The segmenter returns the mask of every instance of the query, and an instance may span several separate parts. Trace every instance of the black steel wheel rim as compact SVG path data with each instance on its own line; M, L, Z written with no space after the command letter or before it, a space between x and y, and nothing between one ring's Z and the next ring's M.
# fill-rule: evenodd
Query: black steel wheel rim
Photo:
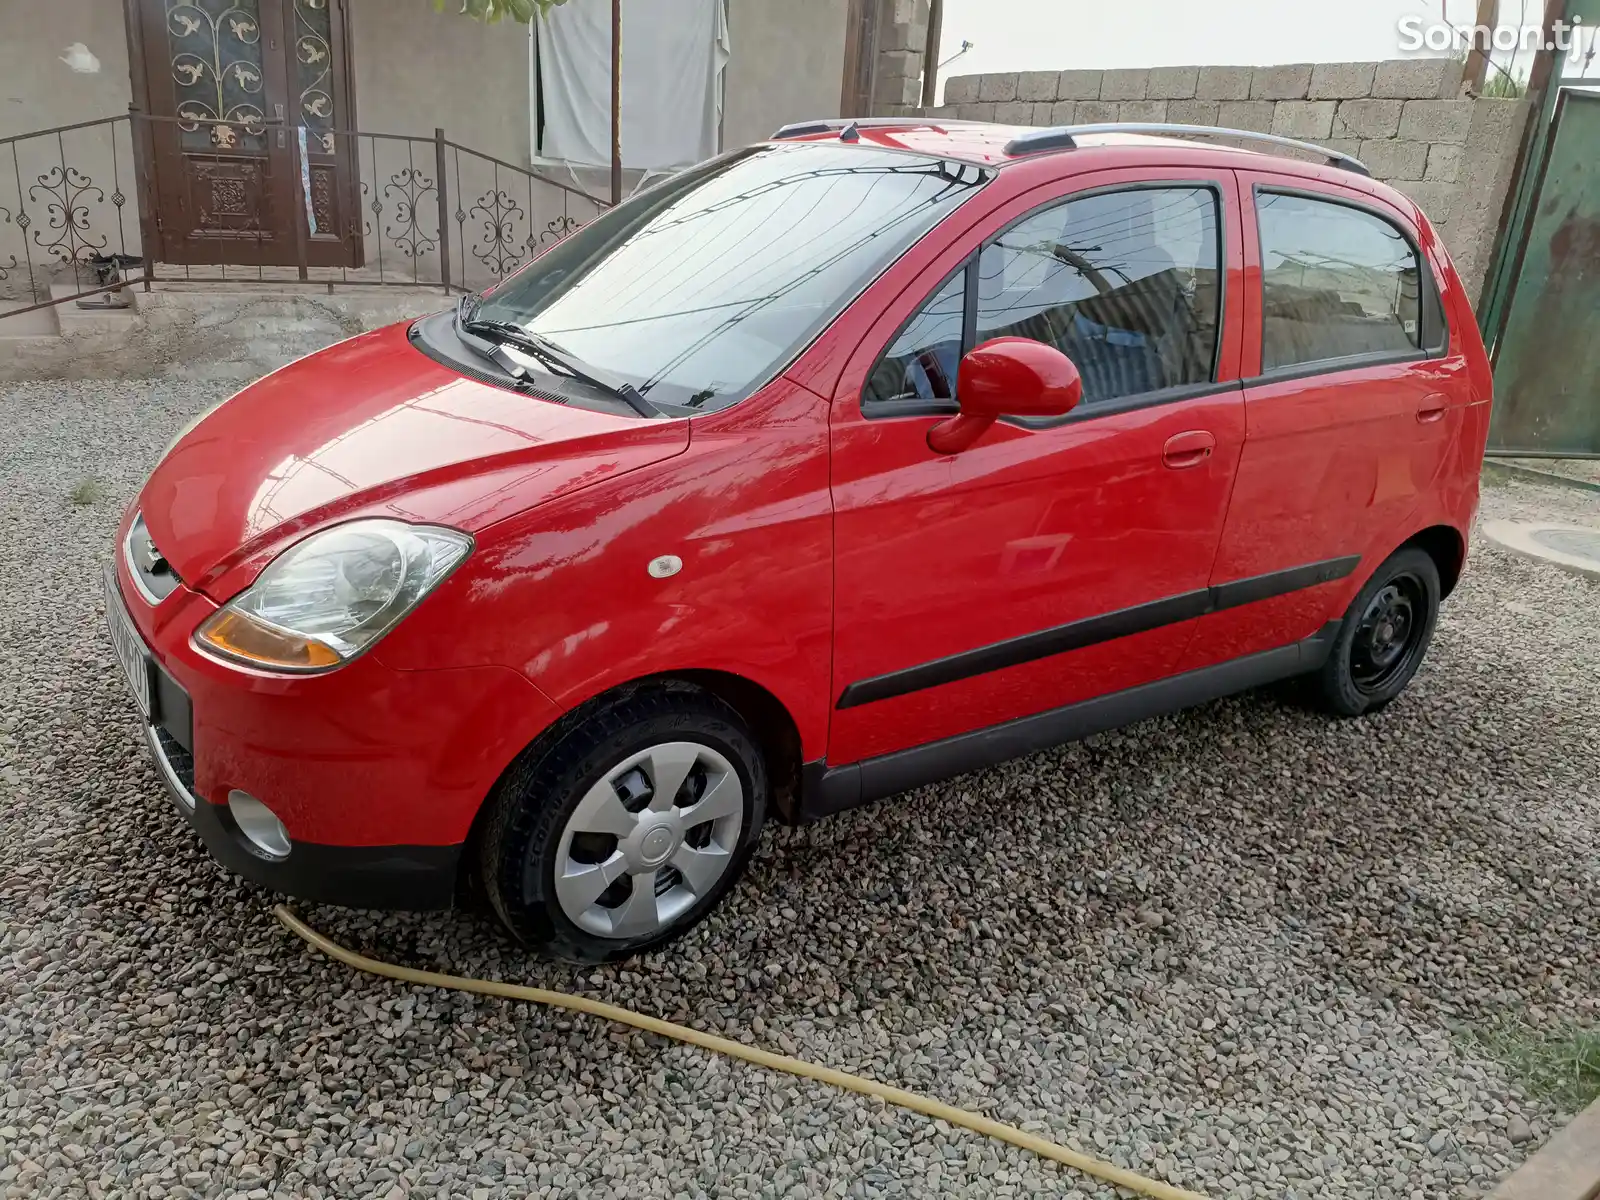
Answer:
M1420 649L1427 624L1427 591L1420 577L1407 571L1391 579L1373 596L1359 619L1350 650L1351 678L1364 695L1378 695L1410 670Z

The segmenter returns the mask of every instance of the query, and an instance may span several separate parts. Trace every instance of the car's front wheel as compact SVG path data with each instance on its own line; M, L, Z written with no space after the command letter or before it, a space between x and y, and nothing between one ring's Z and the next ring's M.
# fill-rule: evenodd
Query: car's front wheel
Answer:
M1441 588L1437 566L1430 554L1417 547L1405 547L1383 562L1346 611L1330 657L1315 678L1317 696L1323 708L1338 715L1354 716L1380 709L1397 697L1415 675L1428 649L1438 618Z
M480 846L480 871L491 904L510 930L524 943L556 957L583 963L613 961L656 947L682 934L704 917L737 881L758 839L766 808L768 786L765 764L754 737L738 713L720 699L691 684L669 681L624 689L557 728L522 756L497 787Z

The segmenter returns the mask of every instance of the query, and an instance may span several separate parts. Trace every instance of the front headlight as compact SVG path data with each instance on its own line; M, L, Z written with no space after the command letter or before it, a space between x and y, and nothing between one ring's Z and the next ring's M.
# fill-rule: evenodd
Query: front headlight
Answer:
M220 656L266 670L309 672L328 670L350 660L382 637L459 565L473 547L469 535L450 528L412 525L391 519L363 519L323 530L284 551L263 570L253 585L213 614L195 633L200 646Z

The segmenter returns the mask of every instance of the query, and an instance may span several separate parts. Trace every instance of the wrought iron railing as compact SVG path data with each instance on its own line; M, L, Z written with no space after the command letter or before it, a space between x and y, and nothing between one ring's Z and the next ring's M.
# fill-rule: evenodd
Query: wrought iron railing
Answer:
M335 129L305 130L268 121L247 125L197 117L157 117L135 113L0 139L0 303L0 318L119 290L175 280L230 284L305 282L328 286L437 287L448 293L477 289L502 278L603 210L606 202L538 168L516 165L453 141L437 128L431 138ZM209 170L190 176L181 157L185 137L213 148L201 156ZM216 162L236 170L216 172Z
M139 247L138 208L127 211L135 177L131 119L121 115L0 139L0 300L11 300L1 318L120 287L101 278L114 254L130 259ZM71 295L52 296L51 284L70 276ZM110 188L105 187L107 165L110 173Z

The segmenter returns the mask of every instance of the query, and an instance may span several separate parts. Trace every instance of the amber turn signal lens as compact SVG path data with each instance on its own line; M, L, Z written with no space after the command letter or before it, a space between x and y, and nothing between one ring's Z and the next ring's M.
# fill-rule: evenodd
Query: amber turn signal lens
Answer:
M341 660L334 651L322 643L262 624L235 610L225 608L217 612L201 626L196 635L201 643L227 657L249 664L257 664L271 669L316 670L337 666Z

